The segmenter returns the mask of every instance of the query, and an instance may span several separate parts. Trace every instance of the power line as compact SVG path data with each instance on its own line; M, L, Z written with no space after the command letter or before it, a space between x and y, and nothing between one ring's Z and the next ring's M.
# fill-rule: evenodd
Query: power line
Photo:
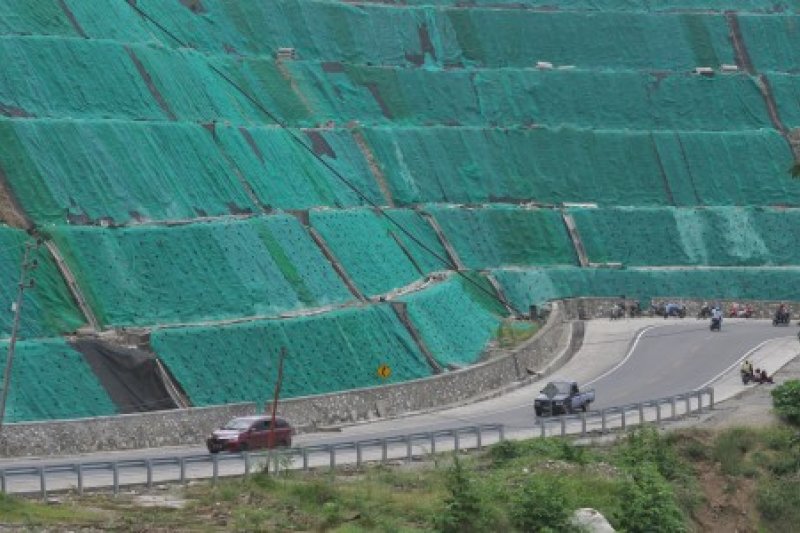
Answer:
M289 135L291 139L301 147L335 176L340 181L360 198L379 212L405 235L421 248L476 288L503 306L506 306L499 296L486 288L463 272L449 259L441 256L410 232L334 167L319 155L296 134L292 131L288 125L280 119L257 99L245 90L227 75L211 63L205 62L208 67L250 102ZM182 47L188 48L192 47L143 10L133 0L125 0L131 8L144 18L153 24Z

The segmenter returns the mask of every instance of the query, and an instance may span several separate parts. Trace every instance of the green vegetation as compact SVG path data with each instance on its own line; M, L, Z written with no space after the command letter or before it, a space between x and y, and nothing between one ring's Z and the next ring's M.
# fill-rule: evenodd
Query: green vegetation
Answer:
M574 510L585 506L600 511L617 530L633 533L726 530L790 531L800 520L800 438L792 426L781 425L762 429L735 428L722 431L684 430L663 434L651 426L635 429L612 445L578 446L570 440L557 438L502 442L477 455L434 455L423 463L407 467L369 466L360 470L306 473L283 470L277 475L257 474L246 478L173 487L169 493L157 492L151 499L178 502L176 506L144 507L140 494L59 496L59 505L45 505L19 498L0 497L0 523L30 528L91 527L121 531L173 530L301 531L464 531L574 531L569 519Z
M800 425L800 380L789 380L772 390L773 403L776 411L780 416L784 417L791 423L795 425Z

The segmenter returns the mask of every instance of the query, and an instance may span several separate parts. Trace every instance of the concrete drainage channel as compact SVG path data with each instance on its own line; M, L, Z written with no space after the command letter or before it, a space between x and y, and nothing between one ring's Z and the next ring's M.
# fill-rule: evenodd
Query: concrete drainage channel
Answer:
M185 483L191 480L210 480L214 484L222 477L246 476L256 472L276 473L285 470L334 469L345 465L362 466L366 464L397 462L409 463L435 453L474 450L509 439L518 440L541 437L564 436L598 436L637 425L670 421L711 410L714 406L714 391L711 387L664 398L580 414L538 419L534 427L512 430L501 425L478 425L375 439L251 453L202 455L99 462L70 463L43 466L0 469L0 489L5 493L38 495L45 499L50 492L97 490L111 489L116 495L123 487L143 486L151 488L156 484Z

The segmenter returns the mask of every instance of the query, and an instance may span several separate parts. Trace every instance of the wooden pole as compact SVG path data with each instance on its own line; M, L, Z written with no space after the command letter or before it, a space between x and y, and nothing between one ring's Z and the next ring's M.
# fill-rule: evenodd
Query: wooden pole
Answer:
M277 407L282 383L283 373L283 366L286 353L286 348L282 347L280 351L277 380L275 386L273 403L272 403L270 431L268 435L268 448L272 448L274 445L274 438Z
M28 288L27 275L28 270L35 267L35 263L28 263L31 249L35 246L30 243L26 243L21 267L20 278L18 286L17 298L14 307L15 312L8 349L7 358L3 382L2 396L0 396L0 432L2 432L3 423L5 416L5 411L12 369L18 330L20 321L25 289Z

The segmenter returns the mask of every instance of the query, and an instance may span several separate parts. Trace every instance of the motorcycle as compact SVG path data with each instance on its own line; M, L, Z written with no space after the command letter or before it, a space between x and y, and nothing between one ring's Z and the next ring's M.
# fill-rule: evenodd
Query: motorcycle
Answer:
M755 379L753 372L745 371L740 371L740 375L742 380L743 385L746 385L752 381L756 380Z
M698 313L697 318L698 319L706 319L711 317L711 308L710 306L706 304L701 307Z
M716 317L711 319L710 330L711 331L721 331L721 318Z

